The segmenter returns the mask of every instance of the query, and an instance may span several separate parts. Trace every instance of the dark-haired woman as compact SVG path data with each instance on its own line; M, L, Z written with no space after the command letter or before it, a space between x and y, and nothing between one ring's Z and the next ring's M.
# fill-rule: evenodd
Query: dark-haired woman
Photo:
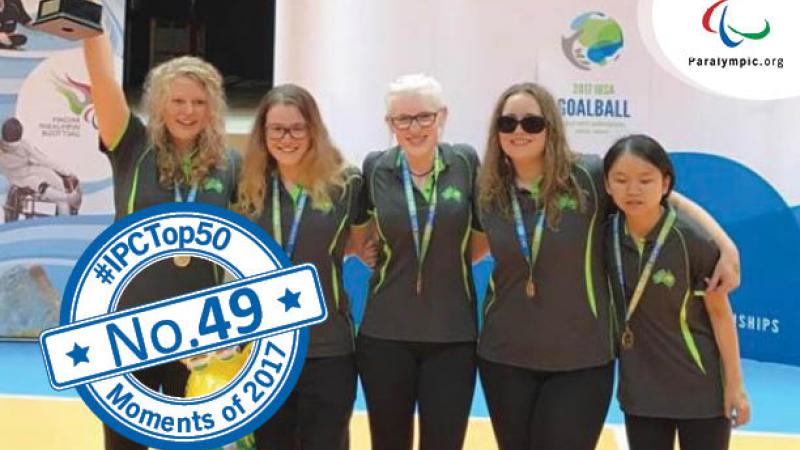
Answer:
M606 255L613 288L623 311L618 398L625 415L627 437L631 450L672 450L677 432L681 450L727 450L731 428L749 422L750 409L743 383L734 318L727 295L717 292L706 292L706 279L710 276L719 255L718 248L694 221L665 202L675 183L675 172L668 155L660 144L648 136L634 134L617 141L606 154L604 164L606 189L619 209L606 228Z
M617 346L615 305L609 293L603 254L603 225L611 210L610 200L604 190L601 158L574 154L567 144L566 133L556 102L547 90L531 82L513 85L501 95L495 107L479 182L481 221L496 263L484 311L485 323L478 346L479 366L493 427L501 450L533 449L586 450L595 448L605 419L613 386L613 364ZM733 262L722 262L722 269L739 264L735 247L707 214L681 197L671 199L703 221L704 227L714 229ZM738 271L722 270L727 285L738 285Z

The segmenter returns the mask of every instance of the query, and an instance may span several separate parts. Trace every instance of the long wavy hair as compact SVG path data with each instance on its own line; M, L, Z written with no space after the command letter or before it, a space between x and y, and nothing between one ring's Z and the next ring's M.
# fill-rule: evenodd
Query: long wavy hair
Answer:
M197 57L183 56L165 62L150 70L145 83L143 102L148 118L148 133L155 150L159 183L165 187L171 187L175 181L181 182L186 181L190 183L202 182L210 171L215 168L225 168L225 122L226 102L221 75L213 65ZM193 151L198 151L192 161L189 180L184 180L180 157L172 147L171 137L165 123L163 112L169 99L171 81L182 77L187 78L200 84L205 90L208 98L209 124L197 135Z
M543 87L534 83L526 82L513 85L504 91L496 102L491 118L488 138L482 165L478 179L479 187L479 201L482 209L496 209L506 217L510 217L510 187L515 185L514 167L510 159L501 148L498 134L497 121L509 97L520 93L529 95L535 99L539 105L546 124L546 135L543 172L540 187L540 197L547 213L549 228L556 228L561 216L561 212L558 204L560 196L564 194L572 196L579 201L579 209L583 209L585 195L572 175L572 167L578 156L570 149L566 139L564 124L558 107L552 95Z
M308 127L309 137L309 148L300 163L302 167L297 181L307 192L314 205L322 206L332 202L332 195L336 187L343 195L345 184L345 162L338 148L334 145L322 120L320 112L315 100L307 90L294 84L284 84L272 88L262 99L256 113L255 119L244 156L239 187L239 198L237 209L242 213L255 217L262 213L269 180L278 168L277 162L268 152L265 131L266 118L269 111L274 105L288 105L296 107L305 120Z

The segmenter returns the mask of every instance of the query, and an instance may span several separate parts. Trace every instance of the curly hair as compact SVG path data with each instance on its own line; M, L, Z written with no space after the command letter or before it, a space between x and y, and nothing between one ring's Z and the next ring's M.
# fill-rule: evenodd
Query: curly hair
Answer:
M496 209L506 217L510 217L510 187L516 183L513 164L501 148L498 135L497 120L501 115L506 102L512 96L518 94L527 94L534 98L539 105L546 123L546 138L544 156L543 174L540 188L542 203L547 211L548 225L552 230L556 227L561 215L558 203L560 195L567 194L577 199L581 209L583 208L585 195L572 175L572 166L577 160L577 155L570 149L566 139L565 129L559 109L552 95L543 87L534 83L526 82L513 85L504 91L497 101L491 118L489 132L482 165L478 179L479 189L479 202L482 209Z
M197 57L184 56L171 59L150 70L145 83L143 102L149 119L148 126L149 137L155 149L159 183L165 187L171 187L175 181L201 182L214 167L220 169L225 167L225 122L226 102L222 77L213 65ZM169 98L171 82L182 77L195 81L205 89L208 99L210 122L198 135L195 142L196 156L192 159L189 180L184 180L180 158L172 148L170 135L165 123L163 112Z
M257 111L244 156L239 187L237 210L254 218L262 213L267 189L267 182L277 168L277 161L268 153L265 132L266 117L271 107L278 105L291 105L297 108L307 123L310 138L309 149L301 161L302 168L298 182L307 192L314 205L331 204L333 188L338 188L342 195L345 189L345 162L339 150L333 143L323 122L317 105L311 94L302 87L292 84L284 84L272 88L262 99Z

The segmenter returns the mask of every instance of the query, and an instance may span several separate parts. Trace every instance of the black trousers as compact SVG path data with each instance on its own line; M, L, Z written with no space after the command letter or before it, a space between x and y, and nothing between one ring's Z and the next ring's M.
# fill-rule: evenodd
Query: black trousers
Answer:
M177 267L170 258L149 265L133 278L121 294L116 310L121 311L215 285L214 264L209 261L193 258L189 266L185 268ZM186 384L189 376L189 370L179 361L169 363L133 372L132 375L152 390L176 397L184 397ZM143 450L148 448L125 438L104 424L105 450Z
M475 385L476 371L475 342L439 343L395 341L369 337L362 334L357 339L357 362L367 403L372 444L372 448L378 450L411 450L413 439L413 422L415 407L419 407L420 437L420 450L460 450L463 444Z
M349 446L349 425L355 399L357 378L354 354L341 356L306 359L301 375L293 392L277 413L255 432L257 447L263 450L346 450Z
M673 450L676 431L678 435L681 450L727 450L729 445L731 426L729 419L722 417L702 419L678 419L660 418L626 415L625 419L627 436L630 450Z
M168 395L176 397L184 397L186 384L189 376L189 371L182 363L177 361L152 367L131 373L133 376L143 384L156 392L161 391ZM132 441L121 435L105 424L103 426L105 446L105 450L146 450L148 447Z
M479 364L482 383L496 440L501 450L593 450L597 444L607 413L612 393L614 372L613 363L598 367L571 371L557 372L537 371L493 362L480 358Z

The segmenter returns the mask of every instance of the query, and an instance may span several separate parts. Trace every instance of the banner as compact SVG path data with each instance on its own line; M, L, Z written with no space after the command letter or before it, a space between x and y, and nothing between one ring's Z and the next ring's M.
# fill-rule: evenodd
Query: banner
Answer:
M97 132L93 106L81 43L61 39L29 28L36 16L39 2L35 0L5 0L0 11L2 26L0 33L0 124L4 128L0 140L0 204L4 205L0 223L0 338L36 338L42 329L57 326L62 291L71 270L85 248L113 219L113 202L110 165L97 148ZM124 39L125 0L104 0L103 28L111 36L120 80Z
M471 143L482 154L492 108L501 91L516 81L537 81L549 88L559 100L574 150L602 154L615 139L631 133L649 133L672 151L677 170L677 189L710 211L736 241L742 256L743 282L731 297L744 357L800 365L800 311L796 306L800 284L800 188L796 173L798 165L800 98L786 98L756 101L733 97L695 82L673 71L659 44L670 37L654 38L653 8L673 3L656 1L501 0L493 2L474 0L395 0L380 2L349 0L279 0L276 11L275 83L294 82L306 87L316 96L331 134L353 164L359 165L366 153L390 146L391 134L383 121L388 82L405 73L425 72L441 80L449 113L444 136L445 141ZM734 27L746 42L734 55L756 64L739 70L778 69L778 55L758 55L759 44L778 41L792 52L782 56L797 56L794 15L775 12L789 2L707 1L680 2L682 23L661 27L681 38L689 37L723 56L729 50L716 29ZM742 72L752 84L760 79L756 72ZM771 36L764 37L764 20L770 21ZM716 71L711 78L722 81L726 74ZM733 86L750 93L746 82Z

